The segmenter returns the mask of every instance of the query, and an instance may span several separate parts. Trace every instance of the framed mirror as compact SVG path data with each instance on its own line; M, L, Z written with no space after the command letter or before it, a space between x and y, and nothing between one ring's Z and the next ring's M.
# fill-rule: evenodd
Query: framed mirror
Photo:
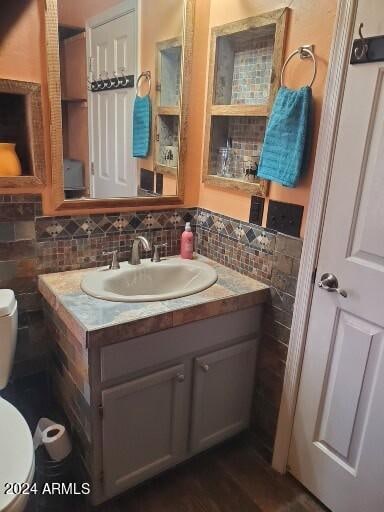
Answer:
M179 204L183 201L183 184L189 88L192 52L194 0L46 0L46 25L48 61L48 86L50 102L52 183L54 208L58 210Z

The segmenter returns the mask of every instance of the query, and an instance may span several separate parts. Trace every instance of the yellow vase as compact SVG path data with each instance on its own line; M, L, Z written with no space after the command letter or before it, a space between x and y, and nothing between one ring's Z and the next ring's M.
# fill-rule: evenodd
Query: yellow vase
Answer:
M13 143L0 143L0 176L21 176L22 172L20 161L16 153L15 148L16 145Z

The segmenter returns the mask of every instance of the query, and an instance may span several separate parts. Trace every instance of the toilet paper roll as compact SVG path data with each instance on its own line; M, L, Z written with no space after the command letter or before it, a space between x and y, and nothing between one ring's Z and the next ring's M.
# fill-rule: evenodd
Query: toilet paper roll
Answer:
M56 461L60 461L68 456L72 449L70 438L64 426L56 423L48 418L41 418L38 423L33 438L33 443L35 451L40 445L44 445L51 459Z

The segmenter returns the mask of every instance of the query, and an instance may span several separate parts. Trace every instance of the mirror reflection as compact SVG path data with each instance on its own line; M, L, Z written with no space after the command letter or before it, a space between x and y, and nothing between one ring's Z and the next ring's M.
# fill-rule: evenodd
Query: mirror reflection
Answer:
M58 0L58 23L61 87L64 189L66 199L132 197L143 196L176 195L179 163L179 131L181 107L183 0Z

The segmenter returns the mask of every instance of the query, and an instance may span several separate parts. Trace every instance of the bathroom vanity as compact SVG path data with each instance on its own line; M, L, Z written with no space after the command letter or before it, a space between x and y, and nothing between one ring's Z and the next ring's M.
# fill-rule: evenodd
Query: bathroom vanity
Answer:
M98 504L175 465L247 428L249 424L262 308L269 295L268 287L205 258L198 258L216 269L218 281L206 290L189 296L165 301L132 303L114 302L94 298L84 293L80 285L85 275L95 269L82 270L39 276L39 288L43 296L53 352L52 374L56 393L73 426L73 435L92 484L92 502Z

